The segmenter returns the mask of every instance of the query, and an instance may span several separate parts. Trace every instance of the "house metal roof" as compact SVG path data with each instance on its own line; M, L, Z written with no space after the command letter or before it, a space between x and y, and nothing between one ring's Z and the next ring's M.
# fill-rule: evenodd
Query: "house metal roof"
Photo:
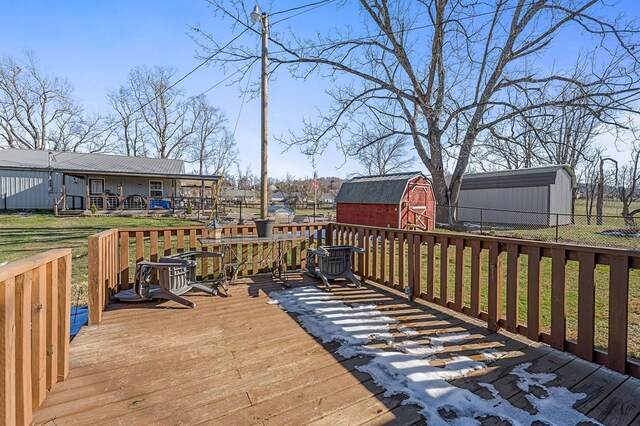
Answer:
M558 171L565 170L570 175L572 182L572 187L577 187L577 183L574 171L569 165L554 165L540 167L480 173L464 175L461 186L461 190L466 190L492 188L509 188L526 187L547 186L555 183Z
M0 149L0 168L8 169L45 170L53 169L60 172L111 175L128 175L162 177L185 179L208 179L217 178L217 176L186 174L183 160L124 156L104 154L63 152L34 150L8 149ZM50 164L49 152L54 156Z
M399 204L402 200L407 185L410 180L419 176L428 179L420 172L407 172L394 174L357 177L343 183L335 199L336 203L378 204Z

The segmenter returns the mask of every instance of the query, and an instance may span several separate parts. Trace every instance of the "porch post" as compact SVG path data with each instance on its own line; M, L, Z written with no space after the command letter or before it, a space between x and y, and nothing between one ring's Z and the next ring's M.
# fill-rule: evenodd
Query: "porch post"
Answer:
M172 205L172 214L175 214L175 210L176 194L176 178L172 179L172 191L173 193L171 207Z
M66 174L62 173L62 185L61 187L62 191L61 195L62 209L63 211L66 210L66 190L65 179L65 175Z
M91 209L90 197L90 193L89 178L90 177L86 176L85 185L85 208L87 209Z
M204 195L204 179L201 179L200 196L200 206L198 212L198 222L200 219L200 215L202 210L203 211L204 209L204 199L203 201Z
M124 209L124 186L123 179L120 180L119 197L119 201L118 206L119 204L119 209L122 210Z

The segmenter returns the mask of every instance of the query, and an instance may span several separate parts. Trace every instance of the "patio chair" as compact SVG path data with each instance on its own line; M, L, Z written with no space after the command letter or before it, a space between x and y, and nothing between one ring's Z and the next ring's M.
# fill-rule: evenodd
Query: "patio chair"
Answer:
M224 254L220 252L196 251L186 251L188 252L177 253L163 257L161 260L168 258L179 259L183 259L195 261L200 258L213 258L222 259L224 256ZM228 285L230 280L227 279L226 270L225 268L221 268L222 277L219 281L225 291L228 291ZM196 265L194 261L190 270L189 281L196 283ZM224 265L223 260L220 265Z
M352 269L352 257L353 253L365 253L365 249L350 245L337 245L333 246L322 246L317 249L309 249L307 253L307 272L310 276L321 279L327 290L331 290L330 282L338 278L346 278L356 285L356 287L360 287L361 283L354 275Z
M134 285L133 289L118 292L114 297L124 302L129 302L156 299L162 299L171 300L191 308L196 307L195 303L180 296L191 290L199 290L211 295L217 295L217 290L198 283L192 279L196 264L194 260L164 257L158 262L141 261L137 263L135 273ZM151 284L154 271L158 274L158 285Z

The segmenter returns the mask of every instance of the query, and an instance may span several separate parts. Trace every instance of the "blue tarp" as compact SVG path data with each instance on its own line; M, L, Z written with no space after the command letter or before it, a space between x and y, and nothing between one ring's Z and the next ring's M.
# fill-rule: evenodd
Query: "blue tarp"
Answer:
M88 318L88 308L85 306L78 306L76 307L72 307L71 310L70 333L71 339L75 337L83 326L87 324Z
M168 200L161 200L151 199L150 202L150 208L152 209L158 207L166 209L170 209L171 207L171 202Z

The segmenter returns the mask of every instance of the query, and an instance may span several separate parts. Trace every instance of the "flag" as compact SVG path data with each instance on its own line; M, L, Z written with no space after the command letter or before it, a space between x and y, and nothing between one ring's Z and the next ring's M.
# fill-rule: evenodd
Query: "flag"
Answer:
M313 184L314 189L317 190L319 186L317 179L317 175L318 174L314 173Z

